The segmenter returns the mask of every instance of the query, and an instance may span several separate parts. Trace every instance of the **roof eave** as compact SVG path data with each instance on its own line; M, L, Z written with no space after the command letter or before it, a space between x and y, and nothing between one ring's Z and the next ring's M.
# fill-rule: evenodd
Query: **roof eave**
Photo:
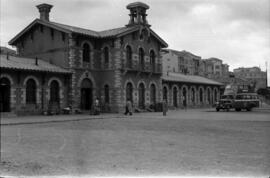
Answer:
M10 45L15 45L16 41L24 34L30 29L37 23L53 28L66 33L71 33L71 31L58 27L55 25L51 24L39 19L36 19L32 22L26 27L21 31L13 38L7 43Z
M0 68L3 69L9 70L24 71L40 72L45 73L56 73L65 75L69 75L73 73L69 71L61 71L63 72L57 71L42 70L30 69L24 69L13 67L5 67L1 66Z

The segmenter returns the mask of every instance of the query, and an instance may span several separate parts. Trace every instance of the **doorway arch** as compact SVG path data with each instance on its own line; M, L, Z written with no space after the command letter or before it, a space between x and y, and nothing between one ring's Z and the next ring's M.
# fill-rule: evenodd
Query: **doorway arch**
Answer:
M183 103L182 102L183 106L187 106L187 90L185 86L182 90L182 96L183 96L182 101Z
M128 82L126 86L126 100L131 100L129 101L133 102L133 86L131 82Z
M178 93L177 87L174 87L173 90L173 106L176 107L178 106L177 98L179 97L177 97Z
M150 89L150 103L152 104L156 104L156 86L153 84L151 84Z
M140 83L139 86L138 90L139 92L139 108L142 108L142 110L145 106L145 87L143 83Z
M92 108L93 98L93 85L91 80L87 78L86 78L82 80L81 85L81 109L84 110L90 110Z
M4 77L0 79L0 112L10 112L10 96L11 90L10 92L11 88L11 83L9 79L5 77Z

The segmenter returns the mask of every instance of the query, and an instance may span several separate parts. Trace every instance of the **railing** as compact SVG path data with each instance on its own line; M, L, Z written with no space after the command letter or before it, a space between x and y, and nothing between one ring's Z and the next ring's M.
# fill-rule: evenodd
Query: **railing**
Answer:
M162 67L161 63L156 63L155 65L149 64L145 64L147 63L143 64L145 65L139 64L136 62L135 62L131 64L125 63L123 61L122 65L122 69L123 69L127 71L134 71L143 72L159 74L162 73Z

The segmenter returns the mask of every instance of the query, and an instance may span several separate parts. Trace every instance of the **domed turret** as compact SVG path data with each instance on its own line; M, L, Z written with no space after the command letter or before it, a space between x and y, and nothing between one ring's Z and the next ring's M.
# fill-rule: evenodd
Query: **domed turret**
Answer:
M127 26L138 25L143 25L150 26L147 21L146 16L147 16L146 11L150 7L146 4L141 2L135 2L127 5L127 9L131 10L130 11L130 15L129 13L130 18L129 22Z

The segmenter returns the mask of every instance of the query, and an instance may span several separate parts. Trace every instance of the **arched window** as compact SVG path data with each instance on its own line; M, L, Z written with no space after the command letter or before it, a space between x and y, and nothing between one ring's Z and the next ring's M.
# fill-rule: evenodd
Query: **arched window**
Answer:
M126 67L131 68L132 68L132 50L130 46L127 46L126 49Z
M139 65L141 70L144 70L144 52L143 48L139 48Z
M195 89L193 87L191 90L191 100L194 105L195 103Z
M209 88L207 90L207 96L208 104L210 104L211 98L211 92Z
M133 88L132 83L128 82L130 83L127 83L126 90L126 100L127 100L133 101Z
M155 57L156 59L155 53L152 49L150 52L150 63L153 73L155 70L155 61L156 63L155 59L156 61Z
M110 103L110 98L109 89L109 85L105 85L104 88L105 102L106 103Z
M203 100L203 91L201 87L199 90L200 101L202 104Z
M145 87L143 83L140 83L139 86L138 90L139 96L139 108L144 108L145 106Z
M26 103L29 104L35 104L36 102L36 84L35 80L32 79L28 79L30 80L27 80L26 85Z
M217 102L217 89L215 89L214 92L214 102Z
M0 112L10 112L10 93L11 83L9 79L5 77L0 79Z
M104 51L104 64L105 68L108 68L109 62L109 48L107 47L105 47L103 53Z
M184 106L187 106L187 92L186 88L183 88L182 93L183 98L182 101Z
M163 90L163 101L164 99L167 103L167 94L168 92L166 87L164 85Z
M60 99L59 92L59 83L55 80L53 80L50 85L50 102L55 102L53 103L57 102L58 103Z
M90 62L90 48L89 44L85 43L83 45L83 62Z
M150 102L151 104L155 104L156 102L156 88L154 84L151 84L150 89Z
M176 87L174 87L173 90L173 106L176 107L178 106L177 100L177 96L178 92Z

